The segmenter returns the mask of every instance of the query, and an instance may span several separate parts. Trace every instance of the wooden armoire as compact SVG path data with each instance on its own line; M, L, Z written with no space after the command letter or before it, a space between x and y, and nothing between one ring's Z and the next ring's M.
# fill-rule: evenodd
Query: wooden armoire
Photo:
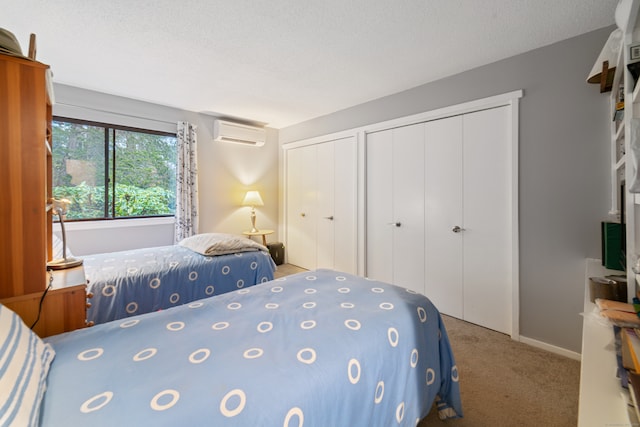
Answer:
M42 291L46 288L46 263L51 254L51 214L47 207L47 201L51 196L51 104L47 90L47 75L49 67L42 63L8 55L0 55L0 185L2 189L0 206L0 299Z
M82 269L80 276L73 275L73 283L69 281L70 272L63 272L56 278L54 273L47 271L47 262L52 256L52 214L49 201L52 197L52 93L49 87L49 66L30 59L0 54L0 275L0 303L10 308L20 315L28 326L42 337L86 326L86 283ZM50 282L53 286L44 294Z

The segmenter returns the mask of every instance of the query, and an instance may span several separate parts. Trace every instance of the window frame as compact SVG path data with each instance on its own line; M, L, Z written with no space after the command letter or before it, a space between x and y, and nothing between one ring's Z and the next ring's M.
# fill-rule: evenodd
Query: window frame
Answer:
M105 202L104 206L103 217L89 218L85 218L65 219L65 224L71 223L94 222L121 220L149 219L162 218L175 218L175 212L171 214L144 215L134 216L115 216L115 211L116 207L115 200L110 200L111 194L115 194L116 179L110 180L110 173L115 177L117 157L115 146L115 131L117 130L150 134L160 136L173 137L177 139L177 132L162 131L131 126L113 124L92 120L88 120L56 115L52 116L52 122L62 122L104 128L104 153L105 157L104 168L104 174ZM110 151L114 153L112 164L110 169ZM55 142L52 137L52 156ZM178 158L176 153L176 167ZM59 223L59 218L54 221ZM106 215L110 213L111 217Z

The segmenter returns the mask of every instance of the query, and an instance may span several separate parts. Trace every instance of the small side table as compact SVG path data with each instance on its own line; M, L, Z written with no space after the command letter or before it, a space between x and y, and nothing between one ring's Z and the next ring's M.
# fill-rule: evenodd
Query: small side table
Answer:
M43 290L39 292L11 297L0 300L1 303L21 316L26 325L42 338L52 335L70 331L88 326L86 312L88 307L86 287L87 283L83 266L78 266L70 269L53 271L46 276L52 278L51 287L45 294L45 290L49 283L43 284Z
M249 237L254 236L262 236L262 244L267 247L266 236L266 235L273 234L275 230L259 230L255 232L248 231L244 231L243 234L249 236Z

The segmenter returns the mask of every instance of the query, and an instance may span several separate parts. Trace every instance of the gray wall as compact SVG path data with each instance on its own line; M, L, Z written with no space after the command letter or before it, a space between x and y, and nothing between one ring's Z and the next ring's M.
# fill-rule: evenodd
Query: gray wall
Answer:
M520 105L519 165L520 255L520 331L522 336L580 353L584 290L585 258L600 258L599 222L606 218L610 206L609 149L609 126L611 115L608 109L608 95L599 93L598 88L584 81L612 29L606 28L434 82L289 127L280 130L280 142L285 143L361 126L520 89L525 89Z

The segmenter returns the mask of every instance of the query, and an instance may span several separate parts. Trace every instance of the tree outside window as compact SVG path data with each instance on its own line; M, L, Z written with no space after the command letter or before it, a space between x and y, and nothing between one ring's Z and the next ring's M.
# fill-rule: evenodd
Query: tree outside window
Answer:
M129 218L133 217L172 216L175 212L177 141L175 134L123 127L79 120L55 117L52 124L53 138L53 194L55 198L66 198L72 202L66 220Z

